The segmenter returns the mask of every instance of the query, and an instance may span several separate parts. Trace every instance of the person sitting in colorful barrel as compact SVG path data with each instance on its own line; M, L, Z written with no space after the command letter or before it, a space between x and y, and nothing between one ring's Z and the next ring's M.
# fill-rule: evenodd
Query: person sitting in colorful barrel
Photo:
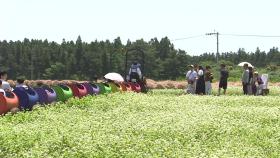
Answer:
M1 73L0 71L0 79L2 82L2 86L1 86L3 90L7 92L8 90L9 92L13 90L8 82L6 81L8 76L6 71L2 71Z
M20 78L16 80L18 81L17 82L16 87L22 87L26 89L28 89L28 86L24 84L25 80L21 78Z
M0 93L2 93L5 97L6 95L6 93L4 89L2 89L2 80L0 80Z

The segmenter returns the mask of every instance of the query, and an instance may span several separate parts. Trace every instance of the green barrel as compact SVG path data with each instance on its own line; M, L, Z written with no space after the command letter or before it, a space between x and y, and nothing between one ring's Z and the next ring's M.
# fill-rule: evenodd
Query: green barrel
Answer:
M94 83L99 87L100 91L99 94L105 94L106 92L106 90L104 84L100 83Z
M73 93L70 87L69 87L65 85L60 85L60 86L62 89L63 90L65 99L67 100L73 97Z
M64 102L68 100L69 98L73 97L73 93L72 91L68 86L64 85L60 85L58 86L54 86L52 87L55 91L57 94L57 101L61 101Z
M114 83L108 83L109 87L110 86L113 93L118 92L120 91L119 87L116 87L118 86Z
M101 83L104 85L106 92L107 93L111 93L112 91L112 89L109 84L105 83Z

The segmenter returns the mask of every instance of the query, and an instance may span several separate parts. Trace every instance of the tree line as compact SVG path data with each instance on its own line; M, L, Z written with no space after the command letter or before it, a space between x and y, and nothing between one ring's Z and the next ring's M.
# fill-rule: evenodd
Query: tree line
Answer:
M202 63L206 63L210 65L218 65L216 62L217 56L220 63L225 62L231 65L235 65L242 61L246 61L250 62L257 67L280 66L280 53L278 48L273 47L269 52L265 52L257 48L255 52L247 52L243 49L240 49L236 52L228 52L219 54L213 53L207 53L197 56L191 56L185 50L176 49L170 40L166 37L159 40L154 38L147 42L141 39L134 42L128 41L124 44L119 37L112 41L94 41L89 43L83 42L80 36L74 41L66 41L63 39L61 44L51 41L45 40L25 39L22 41L0 41L0 70L8 70L9 78L14 79L21 77L28 79L55 79L60 80L64 79L87 80L91 80L96 77L100 77L109 72L118 72L125 75L125 68L125 51L131 48L141 48L145 53L144 68L145 66L145 76L157 80L164 80L169 79L174 80L184 76L188 64ZM136 60L141 63L141 54L136 52L129 55L128 64L129 65Z

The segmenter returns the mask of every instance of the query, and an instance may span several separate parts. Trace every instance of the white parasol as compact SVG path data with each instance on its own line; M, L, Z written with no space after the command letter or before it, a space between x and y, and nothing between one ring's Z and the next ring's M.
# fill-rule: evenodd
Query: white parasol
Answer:
M119 82L123 82L124 80L122 76L118 73L111 72L113 73L109 73L104 76L104 78L115 81Z
M255 68L254 67L251 63L247 62L242 62L237 65L242 67L246 64L248 64L248 68L249 67Z

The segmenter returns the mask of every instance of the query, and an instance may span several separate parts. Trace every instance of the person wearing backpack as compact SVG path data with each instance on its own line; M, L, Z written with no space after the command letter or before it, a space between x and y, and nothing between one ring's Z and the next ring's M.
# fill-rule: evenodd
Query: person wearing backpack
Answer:
M142 73L140 67L141 65L135 61L131 66L129 70L129 77L131 82L136 82L138 83L142 78Z

